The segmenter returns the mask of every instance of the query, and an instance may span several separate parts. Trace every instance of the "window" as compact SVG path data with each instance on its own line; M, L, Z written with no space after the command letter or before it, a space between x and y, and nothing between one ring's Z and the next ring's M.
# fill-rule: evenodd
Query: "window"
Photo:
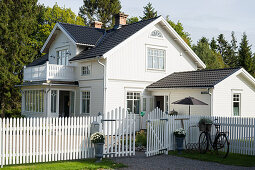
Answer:
M83 91L82 94L81 99L82 100L81 103L82 101L81 107L82 105L81 112L85 114L89 114L90 112L90 91Z
M60 65L68 65L68 53L67 55L68 50L66 49L62 50L57 51L57 64Z
M56 113L57 103L57 90L51 90L51 111L52 113Z
M165 50L152 48L148 48L147 53L148 57L147 58L147 68L149 69L153 69L164 70L165 68Z
M128 112L135 113L135 114L139 114L140 112L140 93L138 92L127 92L127 108Z
M90 75L91 71L91 66L89 65L87 66L82 66L81 69L81 75L83 76Z
M241 94L239 93L234 93L233 96L233 115L236 116L240 116L240 110L241 98Z
M151 32L150 36L152 37L163 38L163 37L162 33L158 30L155 30Z
M27 112L31 112L40 113L44 112L44 91L42 90L25 90L24 93L24 97L25 101L24 106L25 106L24 110Z

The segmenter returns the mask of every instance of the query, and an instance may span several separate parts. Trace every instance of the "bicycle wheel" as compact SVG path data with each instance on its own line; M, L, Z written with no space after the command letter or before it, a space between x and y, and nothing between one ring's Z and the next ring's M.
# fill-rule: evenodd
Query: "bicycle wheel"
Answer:
M207 136L206 132L202 132L199 137L199 152L202 153L206 153L208 149L209 145L209 141L207 140Z
M226 158L229 152L229 142L227 137L226 134L223 133L218 135L217 136L215 139L214 149L218 155L219 157Z

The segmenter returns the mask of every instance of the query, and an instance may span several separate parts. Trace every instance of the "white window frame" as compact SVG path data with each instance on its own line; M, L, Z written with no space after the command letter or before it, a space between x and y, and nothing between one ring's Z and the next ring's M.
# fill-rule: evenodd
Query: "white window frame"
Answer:
M81 89L80 96L80 114L84 114L82 115L86 114L85 115L87 114L88 116L91 112L91 89L83 89L82 91ZM89 92L89 96L90 94L89 99L89 113L83 113L82 110L82 104L83 96L83 92Z
M46 98L45 91L42 89L25 89L23 95L24 93L24 112L31 113L44 113L45 109L44 107L45 105L45 96Z
M50 112L53 113L57 113L58 112L58 108L57 110L58 106L58 102L59 94L58 90L54 89L53 88L50 92ZM55 104L54 109L55 107L55 111L52 111L52 91L56 91L55 97L56 103L53 104Z
M155 29L151 31L149 35L150 38L158 39L162 39L161 40L164 38L163 34L160 30L156 29ZM162 37L157 36L153 36L152 33L155 32L159 32L160 33Z
M242 99L242 95L241 91L232 91L231 95L232 95L231 99L232 98L231 106L232 110L231 108L232 112L232 116L237 117L241 117L241 107ZM234 103L239 103L239 115L234 115ZM234 101L234 95L239 95L239 101Z
M82 65L81 68L81 76L87 76L91 75L92 71L92 69L90 68L92 68L91 64L85 64L87 65ZM83 72L84 70L82 69L86 67L88 67L89 71L89 73L87 73L87 74Z
M135 114L140 115L141 109L142 111L141 105L142 107L141 101L142 103L142 93L139 91L127 90L126 93L125 101L126 103L126 110L128 107L127 108L128 104L127 106L128 101L127 103L128 100L132 100L132 102L133 106L134 106L134 102L137 101L133 98L134 99L128 99L128 93L134 93L132 94L137 93L139 94L139 99L140 97L139 102L140 100L139 105L139 113L136 113L134 111L134 107L132 109L132 111L127 110L129 114L131 112L131 113L135 113Z
M146 70L149 71L156 71L165 72L166 70L166 61L167 63L166 59L167 51L166 53L166 48L161 46L158 46L146 45L146 55L145 53L146 58L145 56L146 62ZM164 52L163 61L163 67L164 67L163 69L157 68L151 67L153 68L149 68L149 54L148 56L149 49L160 50L162 50ZM153 59L152 60L153 62Z
M70 46L63 46L65 47L60 47L55 49L56 51L56 64L59 65L67 65L65 66L69 65L69 56L67 53L64 58L65 58L65 64L62 63L62 57L59 57L59 52L61 51L65 51L67 52L65 53L70 52L69 47Z

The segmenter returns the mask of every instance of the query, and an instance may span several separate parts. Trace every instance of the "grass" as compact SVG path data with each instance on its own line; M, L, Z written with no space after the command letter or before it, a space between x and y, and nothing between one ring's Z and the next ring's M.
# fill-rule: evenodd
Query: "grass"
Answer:
M228 158L219 158L216 153L212 152L208 152L205 154L201 154L198 152L193 151L193 152L184 151L180 154L179 155L177 151L169 151L169 155L172 155L182 157L199 160L204 161L212 162L216 162L221 164L238 166L251 167L255 166L255 156L244 155L238 154L229 153L227 157Z
M91 170L98 169L114 169L119 168L126 167L126 165L118 163L116 163L109 159L103 159L102 162L98 163L94 162L97 160L95 159L83 159L85 160L67 161L62 161L54 162L42 163L30 164L16 165L4 166L3 170L12 169L32 169L38 169L48 170L48 169L52 170L56 170L61 169L61 170L66 169L70 170L91 169Z

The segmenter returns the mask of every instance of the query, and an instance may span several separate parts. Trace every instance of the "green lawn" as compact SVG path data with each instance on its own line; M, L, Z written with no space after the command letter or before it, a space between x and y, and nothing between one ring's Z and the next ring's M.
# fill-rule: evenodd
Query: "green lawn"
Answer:
M172 155L182 157L199 160L204 161L215 162L228 165L243 166L247 167L251 167L255 166L255 156L243 155L239 154L235 154L229 153L229 154L226 159L217 157L217 154L213 152L208 152L205 154L201 154L198 152L190 152L184 151L180 154L179 155L177 151L169 151L169 155Z
M66 169L70 170L89 169L93 169L91 170L98 169L114 169L123 167L127 167L123 164L116 163L111 160L107 159L103 159L103 161L99 163L95 163L96 159L84 159L86 160L69 161L65 161L53 162L45 163L29 164L8 166L4 166L3 170L8 169L36 169L41 170L41 169L45 170L49 169L51 170Z

